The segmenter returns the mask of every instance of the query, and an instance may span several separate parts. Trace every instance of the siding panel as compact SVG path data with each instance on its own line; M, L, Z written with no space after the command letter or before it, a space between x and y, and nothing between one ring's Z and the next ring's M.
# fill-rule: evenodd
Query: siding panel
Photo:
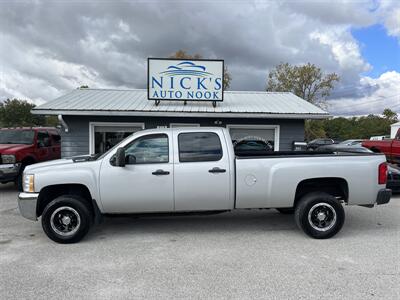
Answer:
M170 123L198 123L202 126L220 126L224 127L228 124L242 124L249 125L253 124L262 125L280 125L280 150L285 151L292 150L292 143L295 141L304 141L304 120L269 119L227 118L184 118L136 117L118 117L112 116L108 117L94 116L63 116L69 127L69 133L62 131L61 135L62 157L69 157L77 155L84 155L89 153L89 122L114 122L145 123L145 129L155 128L158 126L169 126ZM222 122L220 125L215 125L215 121Z

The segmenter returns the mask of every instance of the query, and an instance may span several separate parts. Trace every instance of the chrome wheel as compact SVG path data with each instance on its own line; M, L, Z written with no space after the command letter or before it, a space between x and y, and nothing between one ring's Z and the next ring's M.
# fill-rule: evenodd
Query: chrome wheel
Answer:
M325 203L318 203L311 207L309 211L308 216L308 221L312 228L318 231L327 231L332 228L335 224L337 218L335 209L329 204Z
M78 212L74 208L66 206L63 206L56 209L52 214L50 220L50 224L53 231L62 236L71 236L77 232L81 224L81 220Z

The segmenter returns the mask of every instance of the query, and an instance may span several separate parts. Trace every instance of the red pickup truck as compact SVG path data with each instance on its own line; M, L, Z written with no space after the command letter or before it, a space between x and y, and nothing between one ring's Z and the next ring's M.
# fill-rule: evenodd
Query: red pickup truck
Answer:
M15 181L19 189L21 189L22 183L22 173L25 167L26 166L35 163L60 158L61 154L60 140L61 140L60 136L56 128L51 128L40 127L36 128L0 128L0 182L5 183Z
M371 141L371 140L362 142L362 146L363 146L375 152L378 152L383 153L386 155L387 161L391 163L400 165L400 129L399 129L394 139L390 139L377 141Z

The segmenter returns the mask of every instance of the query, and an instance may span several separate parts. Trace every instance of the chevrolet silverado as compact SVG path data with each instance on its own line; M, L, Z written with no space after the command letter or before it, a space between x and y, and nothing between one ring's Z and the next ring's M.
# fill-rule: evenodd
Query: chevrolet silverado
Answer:
M346 154L315 152L271 152L263 155L247 153L243 156L235 155L228 129L220 128L176 128L145 130L136 132L101 156L86 156L69 158L27 166L24 172L23 186L24 190L18 197L19 208L23 217L34 220L41 216L42 228L49 238L60 243L76 243L85 236L92 224L97 223L103 215L128 214L148 215L157 214L219 213L240 209L263 209L274 208L283 213L293 213L297 225L309 236L320 239L332 237L341 230L345 217L343 205L360 205L368 207L389 202L392 192L385 188L387 177L387 167L384 155L372 153Z

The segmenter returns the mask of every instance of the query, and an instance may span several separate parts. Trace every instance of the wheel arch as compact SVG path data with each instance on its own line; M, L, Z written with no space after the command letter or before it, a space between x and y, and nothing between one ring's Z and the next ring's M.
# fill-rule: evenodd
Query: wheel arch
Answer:
M45 187L40 190L38 199L36 212L38 217L41 216L46 205L56 198L62 195L78 196L79 198L83 200L88 207L92 212L96 213L96 208L98 209L92 196L89 189L86 185L82 184L56 184L54 185L50 185Z
M311 178L303 180L297 185L296 190L294 202L294 206L296 206L298 202L301 198L307 194L314 192L324 192L329 194L337 198L346 202L347 204L349 195L349 190L347 181L343 178L337 177L321 177L317 178Z

